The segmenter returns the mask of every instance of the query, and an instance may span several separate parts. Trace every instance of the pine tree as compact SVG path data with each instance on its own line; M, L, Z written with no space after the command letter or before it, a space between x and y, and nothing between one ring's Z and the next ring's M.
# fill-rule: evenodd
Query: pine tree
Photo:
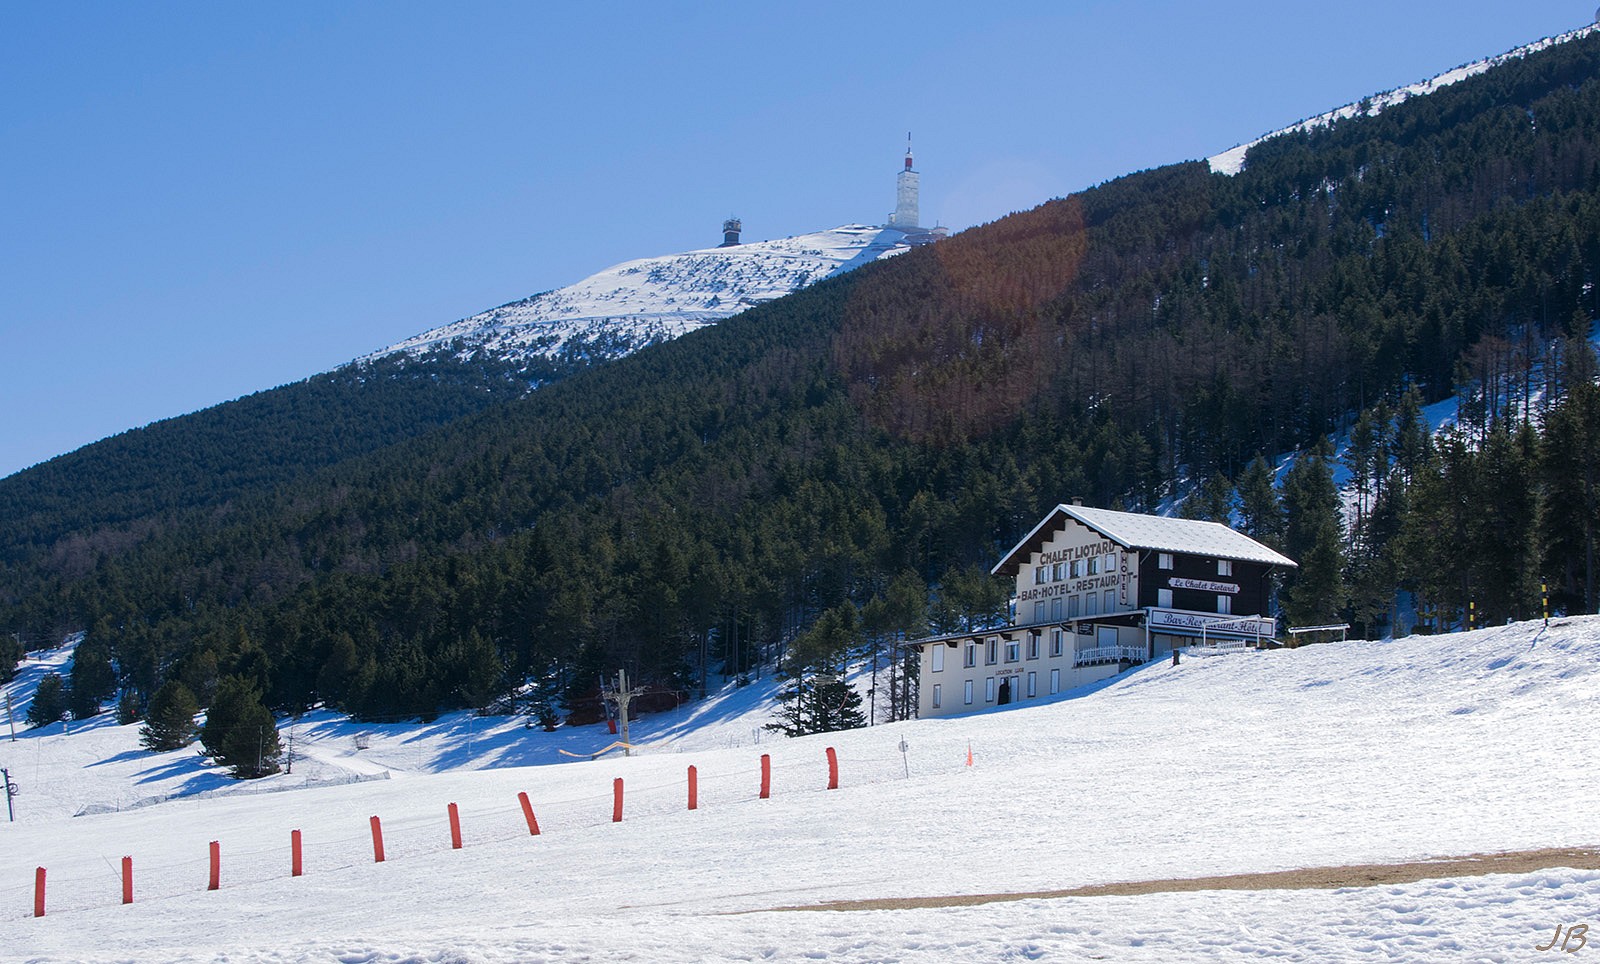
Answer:
M1536 541L1537 497L1534 476L1535 437L1530 425L1523 423L1513 432L1501 421L1492 428L1482 448L1475 457L1473 512L1468 522L1469 543L1463 554L1473 575L1473 600L1482 624L1524 617L1534 610L1538 592Z
M1233 494L1233 487L1225 475L1216 472L1194 489L1181 505L1178 514L1180 518L1217 522L1231 525Z
M14 678L17 664L24 654L23 649L17 637L10 634L0 634L0 682L7 682Z
M117 678L109 657L104 635L92 633L82 640L74 651L68 698L69 708L74 719L87 719L99 713L104 702L116 693Z
M1282 511L1271 468L1264 457L1257 456L1239 477L1238 488L1242 531L1253 539L1275 548L1281 546L1283 527Z
M1478 508L1473 504L1479 488L1475 473L1475 462L1464 435L1454 430L1443 434L1436 445L1430 444L1425 458L1413 468L1407 490L1409 509L1401 522L1400 549L1402 587L1418 594L1419 608L1435 629L1443 630L1459 618L1464 622L1471 596L1473 573L1470 564L1472 542L1469 521Z
M220 765L228 767L235 778L246 779L257 778L278 772L282 750L273 716L261 701L260 694L251 681L239 676L228 676L219 681L215 698L208 709L206 721L200 732L200 738L207 755Z
M341 632L334 635L330 643L328 653L317 675L315 685L317 699L329 707L342 706L359 664L354 641L348 632Z
M193 693L181 681L173 680L164 684L152 697L145 724L140 729L140 744L152 752L166 752L187 746L198 736L198 729L194 720L199 708Z
M40 727L61 721L68 713L65 684L62 677L57 673L50 673L43 677L37 687L26 716L30 726Z
M1600 387L1586 380L1571 384L1565 397L1548 415L1539 453L1544 495L1541 525L1546 561L1543 568L1551 581L1556 606L1569 612L1595 613L1600 602L1597 544L1600 539Z
M993 577L982 567L975 565L960 568L952 567L945 572L931 607L930 621L935 632L957 632L976 627L991 627L1004 620L1008 598L1008 587L1001 581Z
M834 731L865 726L867 721L862 711L860 694L846 677L849 649L860 637L859 615L851 604L845 603L824 613L811 628L795 640L781 670L788 683L778 696L780 705L776 721L766 728L792 736Z
M118 701L116 709L116 717L118 725L126 726L139 721L141 712L140 703L136 692L130 689L123 691Z
M1325 440L1315 451L1301 453L1285 477L1283 495L1285 518L1285 553L1299 564L1299 569L1291 575L1284 596L1285 611L1291 624L1321 624L1335 621L1344 604L1342 529L1337 491L1333 483Z
M1362 411L1351 430L1349 445L1344 461L1352 476L1356 493L1356 527L1360 526L1371 504L1371 497L1384 468L1381 450L1381 439L1380 428L1372 411Z
M1396 482L1376 487L1377 495L1371 509L1358 524L1352 536L1345 576L1352 622L1356 624L1358 636L1372 639L1383 624L1388 623L1395 629L1397 589L1401 582L1401 564L1398 539L1404 517L1410 506L1406 485Z
M883 595L874 598L862 609L862 628L871 645L871 703L869 715L875 723L880 714L880 705L886 708L889 720L907 718L909 713L902 701L901 661L897 657L897 642L927 634L928 588L919 576L909 570L903 572L892 581ZM880 700L879 671L880 657L887 655L888 698Z
M1402 480L1409 482L1426 462L1432 447L1431 437L1422 409L1422 396L1414 384L1402 395L1395 419L1395 425L1390 454Z

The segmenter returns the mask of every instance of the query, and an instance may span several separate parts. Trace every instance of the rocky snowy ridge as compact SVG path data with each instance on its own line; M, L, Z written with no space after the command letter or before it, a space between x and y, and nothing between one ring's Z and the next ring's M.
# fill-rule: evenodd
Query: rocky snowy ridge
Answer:
M482 352L513 362L537 355L553 359L592 361L620 357L653 343L671 339L868 262L907 250L904 231L854 224L810 234L630 261L610 267L574 284L502 306L423 333L358 360L367 361L401 353L417 356L443 349L463 358Z
M1422 96L1484 72L1496 66L1560 44L1586 36L1600 27L1597 23L1520 47L1506 53L1458 67L1426 80L1369 97L1265 135L1207 159L1212 172L1233 176L1243 171L1247 152L1253 147L1271 138L1284 134L1315 129L1361 113L1371 116L1416 96Z

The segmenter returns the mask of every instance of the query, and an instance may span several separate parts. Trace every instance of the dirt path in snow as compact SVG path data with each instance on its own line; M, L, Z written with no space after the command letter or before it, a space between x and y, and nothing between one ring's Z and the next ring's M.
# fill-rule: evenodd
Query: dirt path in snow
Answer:
M1123 882L1057 890L1009 893L835 901L816 904L778 907L771 910L846 911L957 907L1009 901L1071 897L1116 896L1211 890L1327 889L1393 885L1423 880L1502 874L1518 874L1559 867L1600 871L1600 848L1551 848L1545 849L1474 855L1402 863L1348 865L1207 877Z

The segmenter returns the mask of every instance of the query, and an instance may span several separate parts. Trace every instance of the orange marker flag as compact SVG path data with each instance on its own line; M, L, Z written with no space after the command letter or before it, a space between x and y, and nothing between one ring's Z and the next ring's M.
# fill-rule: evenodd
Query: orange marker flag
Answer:
M973 756L971 746L969 741L966 758L966 766L971 767L973 764Z

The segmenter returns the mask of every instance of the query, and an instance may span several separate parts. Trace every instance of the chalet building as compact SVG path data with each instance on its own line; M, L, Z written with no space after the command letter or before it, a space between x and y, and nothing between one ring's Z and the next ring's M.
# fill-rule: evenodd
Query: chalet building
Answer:
M926 718L1033 700L1113 676L1134 665L1170 656L1172 649L1195 645L1252 646L1276 636L1276 620L1267 614L1272 571L1297 566L1287 557L1224 525L1060 504L1007 554L991 572L1016 579L1011 622L1007 627L913 640L905 644L919 651L919 715Z

